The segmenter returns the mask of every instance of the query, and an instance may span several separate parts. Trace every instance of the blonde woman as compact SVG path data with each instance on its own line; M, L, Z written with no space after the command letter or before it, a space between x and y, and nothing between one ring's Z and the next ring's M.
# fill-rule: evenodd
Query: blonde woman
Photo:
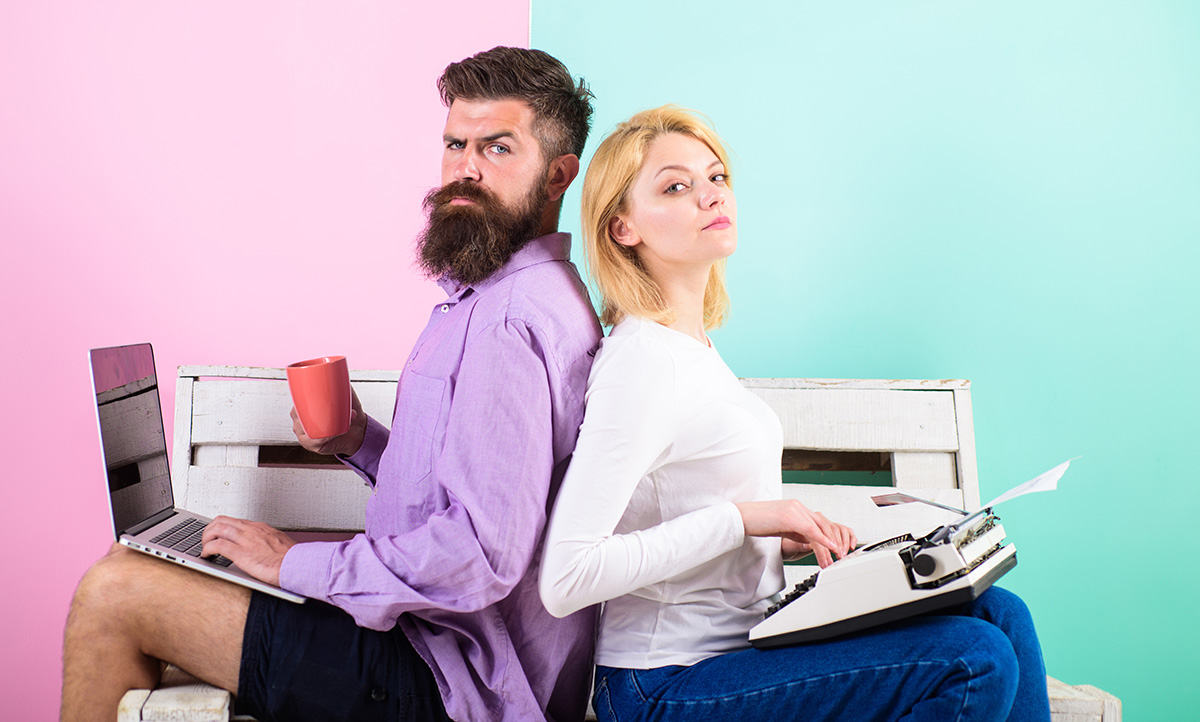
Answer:
M1049 720L1044 668L1028 611L1016 596L995 588L953 613L925 616L826 642L762 651L750 647L747 634L783 586L782 560L813 553L823 567L855 546L854 531L781 496L779 420L767 406L741 386L706 335L727 316L724 262L737 248L737 211L725 146L709 125L691 111L668 106L637 114L619 127L598 147L583 184L583 227L588 263L602 298L602 322L613 327L598 353L589 379L584 424L551 518L540 580L542 602L556 616L604 602L597 645L594 706L600 720L896 720Z

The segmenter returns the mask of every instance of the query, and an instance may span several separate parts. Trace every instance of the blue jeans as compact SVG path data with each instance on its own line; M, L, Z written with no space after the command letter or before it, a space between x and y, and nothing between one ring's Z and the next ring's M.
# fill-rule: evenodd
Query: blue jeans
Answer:
M928 720L960 722L994 720L1047 722L1050 718L1044 663L1028 609L1017 595L993 587L971 603L828 641L768 650L749 649L709 658L691 666L671 666L645 670L598 667L593 705L600 722L627 722L631 720L839 720Z

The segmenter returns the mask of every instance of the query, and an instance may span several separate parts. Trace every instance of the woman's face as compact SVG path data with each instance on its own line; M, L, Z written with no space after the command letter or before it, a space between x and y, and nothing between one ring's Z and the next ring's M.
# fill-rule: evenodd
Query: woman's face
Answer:
M671 132L659 137L651 144L642 167L629 192L629 211L616 217L609 226L614 238L623 245L634 247L651 274L679 271L707 271L713 262L727 257L737 248L736 202L722 163L707 145L693 137Z

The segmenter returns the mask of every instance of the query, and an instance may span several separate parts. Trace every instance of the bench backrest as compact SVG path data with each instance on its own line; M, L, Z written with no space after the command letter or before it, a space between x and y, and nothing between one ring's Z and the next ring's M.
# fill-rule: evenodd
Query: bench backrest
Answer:
M176 505L210 516L223 514L262 521L287 530L316 531L355 531L363 529L365 503L371 492L358 475L332 458L309 453L299 446L293 433L290 412L292 406L284 369L217 366L180 366L177 386L172 475ZM391 419L399 371L351 371L351 382L367 413L376 419Z
M855 529L861 541L871 541L942 524L955 516L922 503L879 508L869 499L889 486L958 508L974 509L979 501L969 381L893 381L809 379L744 379L743 384L778 412L784 431L785 494ZM371 493L358 476L335 461L306 452L296 444L289 413L291 404L283 369L190 366L179 368L172 475L178 504L208 516L220 513L263 521L284 529L311 531L361 531L365 501ZM351 381L368 414L387 423L393 414L398 371L351 371ZM843 472L872 473L866 485L837 483L835 473L792 475L793 471Z

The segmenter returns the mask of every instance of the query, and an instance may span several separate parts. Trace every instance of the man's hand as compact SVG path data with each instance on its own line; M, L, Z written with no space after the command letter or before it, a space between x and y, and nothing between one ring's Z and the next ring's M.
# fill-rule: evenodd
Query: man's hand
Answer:
M352 408L349 431L339 436L314 439L309 437L305 432L297 412L294 407L291 411L294 432L303 448L316 453L326 455L340 454L346 456L351 456L358 451L363 442L368 418L356 393L352 391Z
M792 499L774 501L746 502L735 504L741 513L746 536L760 537L781 537L781 549L790 560L814 551L819 565L823 568L832 563L834 555L845 556L856 543L855 535L849 527L831 522L821 513L811 511L800 502Z
M285 533L266 524L218 515L205 529L202 536L203 545L202 554L208 556L219 554L231 560L240 568L256 578L278 587L282 562L287 551L297 543Z

